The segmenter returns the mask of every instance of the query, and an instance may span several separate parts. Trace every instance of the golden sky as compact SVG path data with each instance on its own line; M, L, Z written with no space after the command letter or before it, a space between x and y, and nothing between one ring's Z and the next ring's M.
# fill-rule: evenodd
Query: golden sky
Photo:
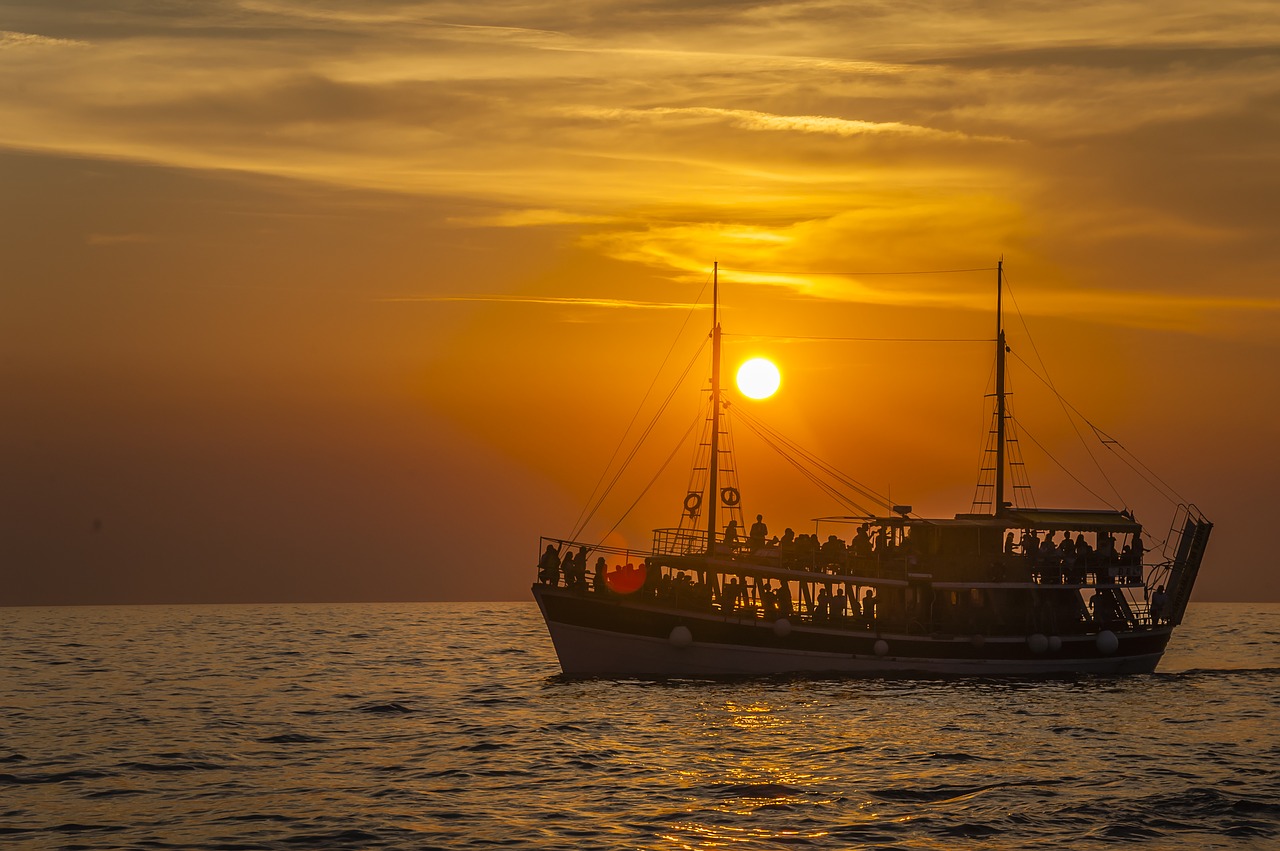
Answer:
M809 275L992 267L1003 255L1018 310L1009 312L1010 345L1070 400L1218 523L1197 599L1280 599L1269 529L1280 462L1280 12L1268 2L1005 4L585 2L433 3L347 2L7 3L0 12L0 389L5 399L3 561L18 577L0 589L0 602L524 598L541 534L567 534L669 349L661 393L693 354L707 330L710 264L721 263L727 360L766 354L782 367L783 392L751 409L848 473L930 515L968 510L985 423L990 344L821 342L811 336L991 338L994 276ZM1108 503L1131 507L1160 539L1173 509L1118 472L1116 493L1099 477L1057 404L1015 363L1017 416ZM740 432L744 503L780 529L838 509L808 495ZM635 544L678 517L691 448L620 529ZM1041 505L1098 505L1041 452L1024 450ZM641 460L660 464L698 409L691 391ZM601 513L605 531L650 478L638 469Z

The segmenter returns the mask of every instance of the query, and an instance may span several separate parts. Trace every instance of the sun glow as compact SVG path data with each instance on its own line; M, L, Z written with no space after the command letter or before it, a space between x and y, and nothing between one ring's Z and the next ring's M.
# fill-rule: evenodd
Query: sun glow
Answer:
M751 399L763 399L775 394L780 384L780 374L778 368L770 361L764 358L753 358L742 364L737 373L737 386L742 393Z

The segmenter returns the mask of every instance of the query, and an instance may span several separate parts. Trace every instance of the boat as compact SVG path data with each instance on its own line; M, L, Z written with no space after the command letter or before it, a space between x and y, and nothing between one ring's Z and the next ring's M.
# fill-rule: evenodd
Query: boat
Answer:
M1125 508L1040 508L1024 497L1015 430L1007 405L1003 258L996 266L995 408L977 494L969 511L949 517L919 517L910 506L877 502L875 509L814 519L814 533L769 538L743 533L742 500L724 426L728 402L720 380L719 264L713 270L710 397L701 463L696 464L677 527L656 528L645 550L627 549L566 537L540 538L538 574L532 588L564 675L575 677L748 677L778 675L1026 676L1147 673L1155 670L1186 610L1213 525L1193 503L1178 502L1163 544ZM594 574L588 579L587 561L594 559Z

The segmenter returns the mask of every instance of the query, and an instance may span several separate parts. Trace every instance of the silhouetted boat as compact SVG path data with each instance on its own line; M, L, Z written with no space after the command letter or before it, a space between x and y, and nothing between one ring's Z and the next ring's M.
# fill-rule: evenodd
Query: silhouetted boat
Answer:
M741 500L723 426L717 268L711 336L711 394L704 466L696 465L679 527L655 529L649 551L623 550L563 539L543 538L539 580L532 586L565 675L588 676L749 676L788 673L1019 675L1150 672L1157 667L1175 626L1181 623L1213 525L1192 505L1180 504L1161 553L1146 550L1141 524L1126 510L1026 508L1017 475L1016 442L1008 433L1001 263L997 271L996 391L988 457L971 512L944 519L917 517L909 505L816 521L858 528L848 545L837 535L763 540L742 536ZM587 557L600 560L596 575L587 579Z

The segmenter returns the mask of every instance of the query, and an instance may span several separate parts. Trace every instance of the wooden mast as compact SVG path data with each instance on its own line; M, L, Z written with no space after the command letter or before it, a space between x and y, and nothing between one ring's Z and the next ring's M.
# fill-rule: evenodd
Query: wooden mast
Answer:
M1002 320L1002 273L1003 257L998 261L997 272L997 324L996 399L997 433L994 509L995 516L1002 515L1005 509L1004 494L1005 444L1006 395L1005 386L1005 362L1006 348Z
M717 537L717 509L719 500L718 479L720 415L720 329L718 321L718 260L713 266L713 307L712 352L713 363L712 376L712 413L709 470L707 525L708 540L707 555L714 556Z

